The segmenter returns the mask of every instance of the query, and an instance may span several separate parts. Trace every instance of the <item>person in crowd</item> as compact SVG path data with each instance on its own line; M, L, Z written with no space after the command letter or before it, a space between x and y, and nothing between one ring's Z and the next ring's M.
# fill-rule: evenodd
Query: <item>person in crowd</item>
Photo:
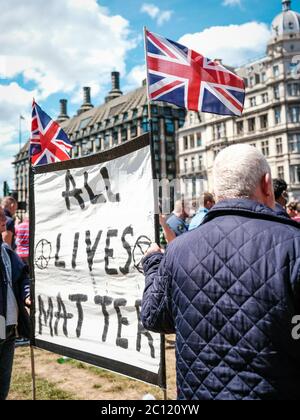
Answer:
M287 211L288 215L291 219L295 219L293 218L297 217L297 207L298 203L295 201L292 202L287 205Z
M206 215L211 209L215 204L215 200L213 194L209 193L210 192L205 192L201 198L201 205L195 216L192 219L189 225L189 231L191 231L199 227L203 221Z
M234 145L221 151L214 162L214 191L217 203L207 215L199 228L171 243L165 253L155 244L150 247L143 262L146 281L142 304L141 319L145 328L151 331L168 334L176 333L176 359L178 399L186 400L300 400L300 340L293 339L294 317L300 314L300 229L298 224L290 219L278 216L275 211L275 200L270 167L262 153L254 147L246 145Z
M167 224L171 230L175 233L176 237L180 236L184 233L188 232L188 226L187 222L186 222L189 217L190 213L190 204L187 202L183 200L180 200L176 201L174 210L172 214L167 220Z
M294 218L293 216L293 220L299 223L300 223L300 204L298 201L296 208L296 214Z
M16 226L16 243L17 247L16 251L19 256L25 264L29 264L29 219L28 214L25 214L23 221Z
M273 181L275 200L275 210L277 214L278 215L284 217L289 217L287 211L286 212L286 207L288 203L289 197L287 190L288 190L288 186L286 182L282 179L274 179Z
M3 199L1 205L4 210L5 215L7 219L6 229L2 234L3 241L6 243L14 250L16 249L15 236L15 223L14 218L18 208L18 203L13 197L9 196Z
M0 244L0 400L4 400L7 398L10 386L16 335L18 330L19 335L29 338L30 334L30 329L29 316L24 305L31 306L29 278L27 272L27 268L15 252L1 239ZM0 208L0 233L5 232L7 219L2 208Z

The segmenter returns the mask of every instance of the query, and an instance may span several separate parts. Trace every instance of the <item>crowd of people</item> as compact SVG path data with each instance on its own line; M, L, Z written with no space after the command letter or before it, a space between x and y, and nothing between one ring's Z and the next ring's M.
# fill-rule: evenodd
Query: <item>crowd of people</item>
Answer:
M236 145L223 150L214 163L214 193L204 193L196 212L192 204L184 200L177 201L173 212L170 216L160 215L160 223L168 246L164 249L154 243L148 250L143 261L145 284L141 315L144 327L151 331L168 334L176 334L177 384L179 399L216 400L258 400L300 399L300 341L292 338L292 319L300 313L300 202L289 202L288 185L281 179L272 180L270 168L264 156L254 146ZM10 384L16 336L29 337L30 329L28 310L31 304L28 270L29 248L29 221L26 215L21 222L16 220L17 202L11 197L5 197L0 209L0 401L7 398Z
M200 199L197 211L193 210L196 205L184 199L176 201L174 209L171 215L160 215L160 221L161 226L164 236L163 243L169 243L180 235L198 228L202 223L205 217L215 204L214 194L208 192L204 192ZM285 217L297 222L300 223L300 201L289 201L288 184L282 179L274 179L273 184L275 199L275 211L277 215Z

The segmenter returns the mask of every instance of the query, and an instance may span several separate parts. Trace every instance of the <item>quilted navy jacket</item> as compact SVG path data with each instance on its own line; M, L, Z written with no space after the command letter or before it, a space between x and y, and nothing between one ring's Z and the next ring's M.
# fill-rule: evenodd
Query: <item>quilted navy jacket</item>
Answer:
M217 204L209 213L199 228L175 240L169 247L165 255L153 254L144 260L146 282L141 315L144 326L151 331L176 334L177 381L178 399L219 400L300 400L300 342L292 339L292 318L300 313L300 230L298 224L279 216L267 207L250 200L231 200Z

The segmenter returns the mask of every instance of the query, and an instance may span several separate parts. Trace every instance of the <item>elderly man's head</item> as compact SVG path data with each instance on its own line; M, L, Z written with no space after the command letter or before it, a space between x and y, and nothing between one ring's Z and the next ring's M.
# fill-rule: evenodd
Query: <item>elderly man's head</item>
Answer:
M275 208L275 202L271 172L270 166L261 152L254 147L247 145L234 145L222 150L218 155L215 161L214 168L214 190L217 201L238 198L251 199L261 203L271 208Z

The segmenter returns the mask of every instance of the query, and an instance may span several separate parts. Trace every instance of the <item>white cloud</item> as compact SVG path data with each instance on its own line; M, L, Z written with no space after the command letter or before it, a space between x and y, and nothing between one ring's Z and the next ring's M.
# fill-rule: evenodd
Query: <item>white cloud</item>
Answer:
M146 66L144 65L138 65L134 67L133 67L126 77L126 84L124 87L124 91L127 92L139 87L142 86L142 82L146 79Z
M14 82L4 86L0 85L0 158L0 195L1 193L2 184L5 179L12 185L13 172L11 164L12 158L19 150L19 118L21 114L25 119L22 123L22 136L23 144L28 137L30 126L30 108L32 100L36 92L32 91L27 91Z
M12 8L11 2L0 0L0 79L6 79L5 85L0 83L0 164L1 171L0 188L4 176L11 176L8 163L18 151L18 126L20 113L27 117L27 121L23 121L24 133L24 141L29 132L31 104L33 95L39 103L56 92L67 93L82 103L82 86L91 85L93 97L101 92L109 81L111 71L116 70L125 74L125 61L128 51L135 47L139 41L132 36L128 21L122 17L109 15L109 10L99 5L96 0L52 0L47 3L47 7L37 7L37 0L14 0ZM22 79L34 88L34 92L23 88L14 81Z
M154 21L155 19L158 26L162 26L165 22L168 22L171 18L171 17L174 12L170 10L166 10L164 11L160 9L160 8L153 4L148 3L144 3L141 8L141 12L144 13L148 14Z
M223 6L241 6L241 0L224 0L223 2Z
M235 66L240 65L253 58L256 58L265 53L267 43L271 37L271 33L269 28L265 23L250 22L241 25L219 26L209 28L200 33L188 34L181 37L179 42L200 53L209 58L213 59L218 58L223 60L224 64Z
M111 16L106 9L98 5L97 0L52 0L48 3L46 8L37 7L37 0L14 0L14 7L8 2L0 0L1 9L0 20L0 78L14 78L19 75L23 75L26 81L34 82L39 92L39 99L44 99L56 92L71 92L89 81L104 85L108 81L111 70L118 70L125 73L125 60L127 52L136 46L136 40L131 38L129 22L120 16Z

